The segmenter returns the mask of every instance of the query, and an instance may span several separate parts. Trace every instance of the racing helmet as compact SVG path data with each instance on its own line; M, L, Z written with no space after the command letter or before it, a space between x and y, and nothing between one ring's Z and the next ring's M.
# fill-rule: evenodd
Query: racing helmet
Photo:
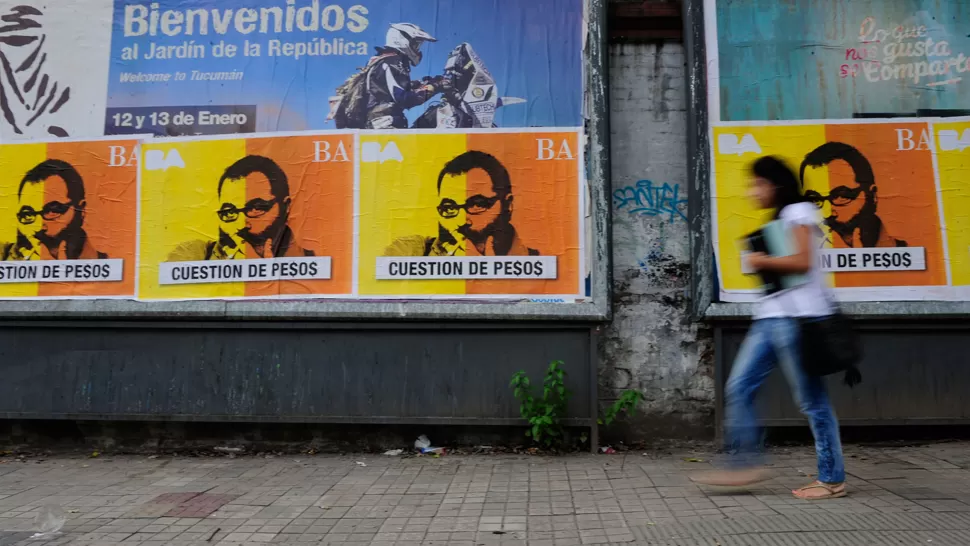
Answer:
M417 66L423 57L420 49L422 42L436 42L436 39L415 25L410 23L396 23L391 25L386 35L386 47L392 49L396 50L408 57L412 65Z

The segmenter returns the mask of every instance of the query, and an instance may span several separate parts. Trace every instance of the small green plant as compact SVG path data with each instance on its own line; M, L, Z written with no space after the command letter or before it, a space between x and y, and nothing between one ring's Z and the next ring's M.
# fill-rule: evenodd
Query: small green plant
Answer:
M644 398L640 391L632 390L627 390L622 393L619 399L606 409L603 417L597 421L601 425L609 426L617 417L620 413L628 412L632 415L635 412L637 404Z
M510 384L515 396L520 402L520 415L529 422L530 426L526 433L535 442L548 448L562 443L564 436L564 429L561 422L566 416L568 401L572 394L565 386L566 372L562 369L563 361L553 361L547 369L542 387L543 393L541 399L534 397L530 379L524 371L516 372L512 377Z

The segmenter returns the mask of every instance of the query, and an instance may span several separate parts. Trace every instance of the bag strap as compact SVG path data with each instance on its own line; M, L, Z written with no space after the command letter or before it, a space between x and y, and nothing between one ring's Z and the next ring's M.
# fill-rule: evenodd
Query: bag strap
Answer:
M862 382L862 376L860 371L854 363L847 368L843 377L843 383L851 389ZM834 292L826 285L822 285L822 292L832 312L832 316L837 315L844 317L840 306L834 297ZM842 320L848 320L846 317Z

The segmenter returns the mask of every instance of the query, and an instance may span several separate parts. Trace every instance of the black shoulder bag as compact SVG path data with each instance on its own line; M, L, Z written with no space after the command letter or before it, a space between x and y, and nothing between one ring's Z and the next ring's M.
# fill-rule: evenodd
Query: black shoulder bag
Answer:
M857 367L862 357L861 341L857 333L853 330L851 322L842 312L834 300L827 298L833 311L831 315L823 317L811 317L797 318L800 324L801 338L802 367L809 376L823 377L845 371L843 382L851 388L862 381L862 377Z

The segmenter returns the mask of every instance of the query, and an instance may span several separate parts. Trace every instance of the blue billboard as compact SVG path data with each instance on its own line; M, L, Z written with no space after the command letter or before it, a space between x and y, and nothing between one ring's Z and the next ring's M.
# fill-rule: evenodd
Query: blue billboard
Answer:
M359 0L351 3L314 0L161 0L156 2L114 1L105 134L138 134L181 135L341 128L374 129L406 128L571 127L581 126L582 98L582 0L437 0Z

